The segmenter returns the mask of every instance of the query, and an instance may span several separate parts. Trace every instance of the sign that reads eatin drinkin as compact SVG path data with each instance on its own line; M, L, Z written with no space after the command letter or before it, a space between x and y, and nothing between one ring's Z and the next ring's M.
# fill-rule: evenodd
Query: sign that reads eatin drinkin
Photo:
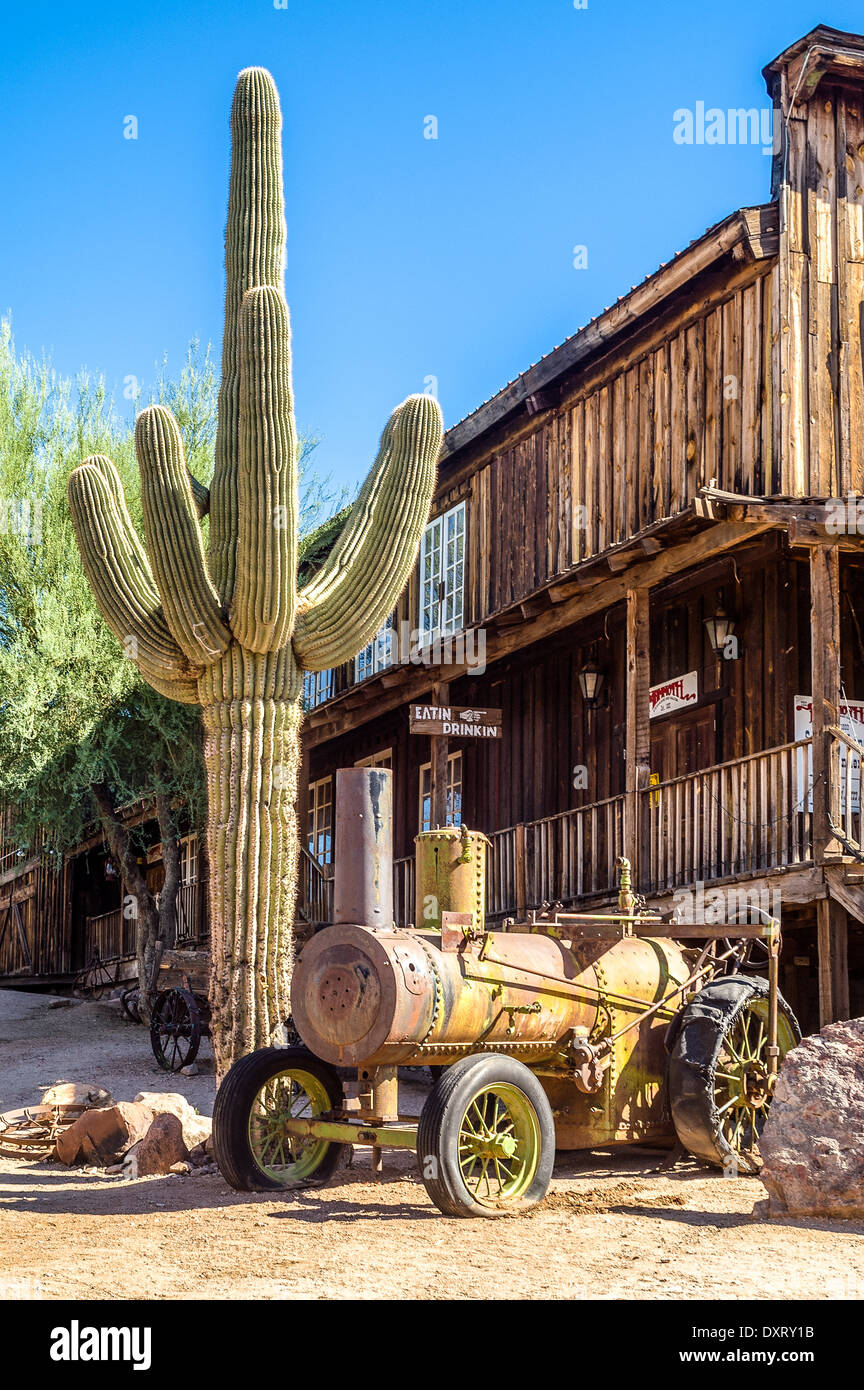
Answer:
M410 732L425 735L495 739L501 738L503 725L502 710L471 707L459 707L419 704L410 704Z

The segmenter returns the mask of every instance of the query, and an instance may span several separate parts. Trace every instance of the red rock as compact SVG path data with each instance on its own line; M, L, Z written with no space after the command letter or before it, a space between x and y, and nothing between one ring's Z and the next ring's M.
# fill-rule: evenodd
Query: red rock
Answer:
M166 1112L155 1117L143 1138L127 1153L124 1166L130 1176L143 1176L155 1174L165 1174L171 1171L173 1165L186 1160L187 1150L183 1137L183 1127L176 1115Z
M56 1157L65 1164L84 1163L101 1167L113 1165L138 1141L148 1132L154 1118L152 1110L146 1105L127 1102L120 1102L109 1106L87 1110L58 1136L55 1149Z
M864 1217L864 1018L828 1025L817 1035L805 1038L784 1060L760 1144L763 1163L761 1178L769 1194L768 1214Z

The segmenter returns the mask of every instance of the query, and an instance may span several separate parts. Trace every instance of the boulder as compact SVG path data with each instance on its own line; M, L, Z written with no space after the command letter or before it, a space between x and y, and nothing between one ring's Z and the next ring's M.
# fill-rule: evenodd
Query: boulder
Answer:
M828 1025L818 1034L804 1039L784 1060L760 1144L763 1163L761 1178L768 1192L767 1215L806 1215L864 1217L864 1018Z
M91 1108L114 1105L113 1097L106 1089L94 1083L78 1083L59 1081L44 1089L41 1100L44 1105L60 1107L73 1106L79 1108Z
M155 1174L166 1174L172 1171L175 1165L186 1160L187 1152L181 1123L177 1116L169 1111L155 1116L147 1132L127 1153L124 1160L124 1176L139 1177Z
M153 1112L147 1105L125 1102L120 1102L107 1106L86 1110L70 1125L58 1135L55 1149L56 1157L65 1164L84 1163L101 1166L112 1166L137 1142L147 1133L153 1122Z
M186 1097L179 1093L148 1092L139 1092L134 1102L146 1104L156 1114L174 1114L182 1125L184 1140L188 1149L194 1148L197 1144L204 1142L210 1135L213 1121L208 1117L199 1115Z

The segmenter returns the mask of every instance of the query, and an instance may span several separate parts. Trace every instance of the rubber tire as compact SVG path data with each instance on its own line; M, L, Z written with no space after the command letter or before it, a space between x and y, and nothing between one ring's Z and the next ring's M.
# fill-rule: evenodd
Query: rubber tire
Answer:
M422 1181L431 1200L446 1215L456 1217L493 1217L522 1214L537 1205L545 1196L551 1180L555 1156L555 1127L550 1103L540 1083L527 1066L503 1053L473 1054L449 1066L435 1084L423 1107L418 1127L417 1153ZM532 1184L518 1201L499 1208L485 1207L470 1195L459 1170L457 1149L459 1128L472 1097L480 1090L497 1081L514 1085L521 1090L534 1109L540 1129L540 1156Z
M724 1171L734 1152L720 1130L719 1117L714 1101L714 1075L722 1040L754 997L766 998L769 993L767 980L735 974L712 980L682 1009L670 1028L671 1049L667 1069L667 1095L674 1128L683 1147L695 1157ZM797 1044L801 1039L801 1030L791 1008L778 992L778 1010L790 1023Z
M249 1142L248 1125L252 1105L261 1088L277 1074L291 1069L292 1063L313 1075L326 1090L332 1109L341 1107L344 1099L342 1083L334 1069L302 1047L260 1049L242 1058L233 1064L219 1087L214 1105L212 1130L214 1154L218 1168L230 1186L239 1191L281 1190L321 1186L329 1180L339 1163L344 1146L337 1143L329 1144L314 1174L302 1182L281 1183L261 1170L255 1159Z

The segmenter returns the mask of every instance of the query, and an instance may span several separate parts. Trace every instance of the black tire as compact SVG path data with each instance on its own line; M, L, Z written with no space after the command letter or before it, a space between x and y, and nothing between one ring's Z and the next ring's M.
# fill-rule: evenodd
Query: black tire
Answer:
M219 1088L214 1105L212 1134L215 1159L220 1171L230 1186L239 1191L259 1191L324 1185L330 1179L340 1160L343 1145L325 1141L311 1142L303 1147L305 1160L276 1168L263 1166L255 1152L251 1131L256 1121L261 1122L261 1110L257 1103L262 1091L279 1077L286 1076L301 1089L311 1084L315 1093L309 1108L315 1115L340 1109L344 1101L342 1083L333 1068L302 1047L263 1049L252 1053L234 1063ZM304 1113L299 1105L295 1114Z
M124 990L120 997L121 1008L124 1016L132 1023L138 1024L142 1022L139 1010L140 991L137 985Z
M550 1183L555 1155L555 1128L550 1104L537 1078L525 1065L507 1055L493 1053L472 1055L448 1067L432 1089L423 1108L418 1127L417 1153L421 1176L428 1195L445 1215L457 1217L491 1217L524 1213L542 1200ZM484 1157L484 1150L467 1157L464 1152L466 1143L480 1142L469 1131L469 1113L476 1104L475 1116L498 1116L502 1106L524 1135L523 1157L520 1165L516 1155ZM501 1167L507 1175L516 1158L514 1182L501 1181ZM497 1180L489 1184L488 1165L494 1162ZM509 1107L515 1104L520 1117L517 1121ZM460 1166L460 1152L466 1171ZM485 1177L486 1191L480 1191ZM474 1176L477 1184L468 1186Z
M751 1050L759 1054L759 1033L753 1039L750 1019L767 1017L768 985L764 979L732 975L710 981L682 1011L670 1031L671 1048L667 1071L667 1094L674 1127L680 1143L695 1157L726 1172L755 1172L759 1170L758 1137L767 1116L771 1095L759 1100L761 1065L752 1067L754 1103L745 1103L743 1088L739 1105L731 1098L740 1088L728 1078L735 1069L728 1052L729 1040L735 1045L736 1027L751 1039ZM787 1002L778 994L778 1043L782 1056L801 1040L801 1030Z
M184 988L179 987L159 993L154 1003L150 1025L151 1046L156 1060L162 1069L174 1073L193 1063L199 1050L202 1033L202 1025L199 1007L192 993Z

